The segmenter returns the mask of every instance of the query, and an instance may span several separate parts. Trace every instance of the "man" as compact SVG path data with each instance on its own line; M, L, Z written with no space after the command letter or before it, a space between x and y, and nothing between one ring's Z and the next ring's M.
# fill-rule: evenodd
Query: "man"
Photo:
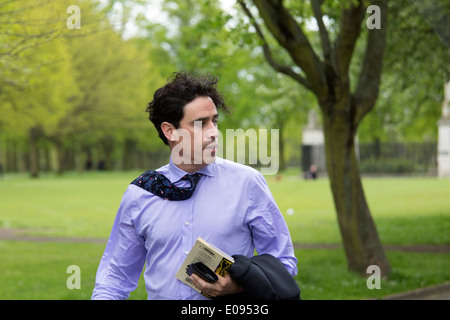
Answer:
M98 269L92 299L126 299L131 291L136 289L140 275L145 264L144 278L149 299L205 299L205 297L176 279L175 275L198 236L231 255L253 256L255 250L260 254L267 254L279 259L293 277L297 272L297 263L288 229L262 175L257 171L249 167L216 157L218 134L217 123L219 115L217 109L227 109L223 100L216 88L217 80L213 77L196 77L178 72L166 85L156 91L147 109L149 116L164 143L168 145L171 151L170 163L155 171L147 171L130 184L123 197L103 256ZM196 287L214 297L240 293L244 290L229 274L214 283L209 283L193 274L191 279Z

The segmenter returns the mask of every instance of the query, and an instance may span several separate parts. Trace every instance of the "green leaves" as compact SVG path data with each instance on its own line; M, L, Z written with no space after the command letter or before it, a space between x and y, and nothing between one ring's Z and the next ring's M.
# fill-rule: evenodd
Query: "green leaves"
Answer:
M59 151L61 145L75 147L109 141L114 145L124 139L123 136L144 141L148 139L150 126L144 111L149 98L149 92L152 80L156 80L160 84L161 80L156 73L150 77L152 65L147 57L149 50L138 50L139 42L132 40L125 40L110 27L105 24L105 16L101 14L90 1L80 1L76 4L81 6L81 28L72 30L66 27L68 1L35 1L11 2L15 7L0 4L0 18L6 16L8 12L18 12L10 17L12 29L3 28L4 24L0 24L0 75L0 106L2 115L0 119L0 138L9 137L17 141L27 136L31 129L38 133L34 138L53 142Z

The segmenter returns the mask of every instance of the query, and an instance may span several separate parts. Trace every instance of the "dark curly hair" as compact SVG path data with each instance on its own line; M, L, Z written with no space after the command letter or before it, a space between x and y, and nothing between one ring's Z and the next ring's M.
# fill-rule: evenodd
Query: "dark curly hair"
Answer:
M221 95L217 90L216 85L218 81L217 77L211 75L197 76L185 73L175 72L168 80L167 84L157 90L154 95L153 99L148 105L146 110L149 114L149 119L154 125L158 132L160 137L167 146L168 142L160 127L163 122L168 122L172 124L178 129L179 123L183 117L184 106L192 101L198 96L210 97L218 110L229 111Z

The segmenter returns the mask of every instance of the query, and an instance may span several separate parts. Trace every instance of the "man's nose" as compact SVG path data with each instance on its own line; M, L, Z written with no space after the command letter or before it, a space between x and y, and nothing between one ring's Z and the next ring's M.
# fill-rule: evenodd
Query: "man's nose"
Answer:
M209 141L213 141L217 139L218 137L218 129L216 125L212 122L211 121L205 133L205 139Z

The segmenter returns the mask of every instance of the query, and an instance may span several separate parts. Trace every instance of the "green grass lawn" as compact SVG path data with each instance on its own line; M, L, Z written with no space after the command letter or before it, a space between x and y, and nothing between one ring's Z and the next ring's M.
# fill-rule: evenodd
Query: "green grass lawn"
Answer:
M365 178L363 182L365 193L382 241L387 244L450 244L450 181L427 178ZM290 228L293 242L312 243L340 243L340 236L330 188L328 180L307 181L299 179L297 175L291 175L284 178L281 182L268 178L269 185ZM287 214L289 209L294 210L292 215Z
M121 197L127 186L140 172L93 172L83 174L69 173L62 177L52 175L33 180L22 174L6 175L0 182L0 228L25 228L28 233L49 236L108 237ZM92 292L96 270L105 244L83 243L28 242L22 241L0 240L0 299L89 299ZM450 244L450 181L430 178L366 178L363 182L368 201L383 244ZM302 288L302 299L361 299L374 298L450 280L450 254L421 253L386 251L393 270L390 280L382 280L381 289L368 290L365 279L347 271L345 257L342 249L329 250L319 249L298 249L295 254L299 260L297 280ZM280 182L267 177L268 183L288 224L294 242L309 243L341 243L329 186L327 180L305 181L299 178L298 172L289 172ZM66 286L67 267L74 264L81 268L81 289L68 290ZM146 294L142 279L139 288L131 294L131 299L146 299Z

